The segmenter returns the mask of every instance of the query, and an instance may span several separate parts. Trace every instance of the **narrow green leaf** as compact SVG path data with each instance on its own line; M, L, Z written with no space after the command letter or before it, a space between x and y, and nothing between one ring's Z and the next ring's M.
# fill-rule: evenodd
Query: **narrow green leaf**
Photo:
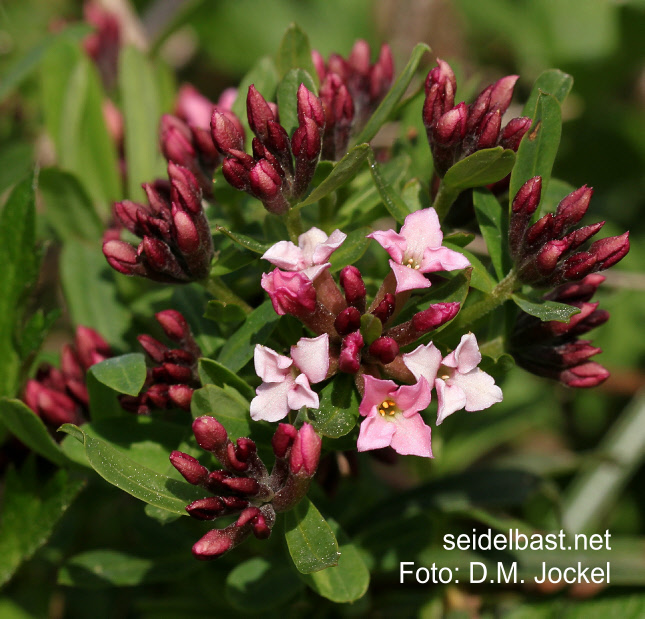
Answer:
M280 112L280 123L285 129L290 137L299 125L297 111L297 93L301 83L310 91L316 94L316 86L310 73L300 68L295 68L289 70L283 78L277 88L277 101Z
M354 428L357 422L359 401L353 378L349 375L338 375L329 384L325 386L320 395L320 407L316 409L310 409L308 414L310 422L319 434L332 438L338 438L347 434Z
M334 167L328 176L315 188L312 191L307 198L295 207L298 208L312 204L318 201L349 181L356 175L368 155L370 148L368 144L359 144L350 150Z
M359 135L356 139L357 143L369 142L376 134L383 124L389 120L390 116L405 93L418 67L420 61L425 52L431 52L430 47L423 43L419 43L415 47L412 52L410 59L392 87L369 120Z
M251 419L249 413L249 403L234 389L226 389L214 384L207 384L194 392L191 403L191 411L194 418L206 415L214 417L225 427L232 440L242 437L248 437L251 432Z
M89 371L86 376L86 382L89 398L89 407L92 420L101 420L116 417L122 418L129 414L121 406L118 398L119 393L115 390L101 382L97 379L93 372Z
M370 148L367 155L369 164L370 172L375 185L384 204L388 211L399 224L403 224L406 216L411 214L406 204L395 189L384 181L379 165L376 161L372 149Z
M553 95L540 93L537 100L533 124L521 142L517 154L517 159L511 175L509 191L509 196L515 196L523 184L531 178L538 175L542 177L542 192L545 193L548 185L560 141L562 120L560 105Z
M515 153L511 150L498 147L477 151L453 165L446 173L442 181L445 186L452 191L462 191L469 188L484 186L499 181L508 175L513 168L515 160Z
M237 245L231 245L219 252L216 259L211 266L210 277L219 277L236 271L251 263L257 259L257 254L240 250Z
M119 393L127 394L133 396L138 395L145 381L146 375L146 367L144 354L139 353L131 353L107 359L92 366L89 371L98 381Z
M470 280L470 285L474 288L483 292L490 293L497 284L480 260L471 252L455 244L453 244L444 239L443 245L453 250L458 251L469 259L472 269Z
M455 232L444 236L444 240L450 243L455 246L461 247L463 248L470 244L474 239L475 235L471 233L459 232Z
M501 205L490 191L484 188L478 188L473 193L473 199L475 212L481 233L485 241L497 277L500 281L510 269L512 265L508 251L508 221L506 217L506 209L502 209Z
M318 571L338 564L339 556L339 550L336 538L331 528L310 500L306 497L291 510L285 514L285 535L290 554L298 571L305 574Z
M81 429L66 423L60 430L82 438L88 461L94 470L108 482L135 497L158 508L181 515L187 515L185 508L187 504L199 498L203 498L203 489L191 485L156 472L133 461L106 442L89 436Z
M19 355L21 359L25 359L39 350L46 336L53 325L61 315L61 311L57 309L50 311L46 316L40 308L30 317L23 330L20 335L19 350Z
M296 24L292 22L287 29L280 44L276 60L276 64L280 77L284 78L291 69L303 69L315 80L313 93L317 91L318 83L318 77L312 60L311 51L309 40L305 32ZM280 116L282 122L282 107L280 107Z
M534 84L528 99L525 104L521 115L533 118L536 111L536 106L540 92L551 94L561 105L570 92L573 84L573 77L557 69L548 69L538 76Z
M40 455L60 466L66 464L66 458L61 451L59 446L52 438L41 419L20 400L3 398L0 401L0 419L7 429L29 448Z
M235 373L220 363L211 359L203 358L199 360L199 374L202 385L213 384L222 388L227 384L235 389L249 401L255 396L255 392L253 388Z
M217 226L215 230L227 236L236 243L245 249L259 254L263 254L271 247L271 243L263 243L245 235L237 233L234 233L222 226Z
M42 196L45 207L45 213L48 223L55 231L59 239L66 241L73 239L97 242L103 234L104 227L94 208L93 204L83 187L73 175L55 168L48 168L39 173L39 190Z
M370 239L365 236L370 233L370 229L366 227L361 227L349 233L341 246L334 252L330 258L331 266L331 272L334 273L339 271L346 266L357 262L364 254L369 244Z
M580 313L580 309L572 305L557 302L548 300L531 298L521 293L517 293L512 296L514 302L525 312L544 321L549 321L568 322L573 315Z
M328 568L309 574L301 575L301 579L318 594L336 603L348 603L356 601L365 595L369 586L370 578L370 573L357 548L334 520L327 521L338 539L340 554L337 566Z
M230 571L226 579L226 595L232 606L239 610L249 613L261 613L269 609L282 606L301 591L304 587L303 583L294 577L294 569L281 557L254 557L238 564L234 569Z
M16 182L26 177L34 167L34 149L33 145L26 141L10 141L5 138L2 150L0 152L0 194L4 194L6 190L13 186Z
M140 202L145 196L141 184L161 175L164 171L163 160L158 149L158 130L161 113L161 107L155 71L151 63L143 53L133 46L127 46L120 50L118 77L124 120L124 129L125 155L128 167L127 181L128 185L128 198Z
M0 530L0 586L4 585L12 576L21 564L33 556L35 552L47 542L58 522L84 485L84 480L70 480L67 472L63 469L58 470L45 482L38 478L34 459L29 459L19 472L9 468L4 477L2 515Z
M232 110L242 122L247 135L252 135L248 124L248 120L246 112L246 100L249 86L253 84L260 93L269 101L273 100L279 80L279 75L274 60L268 57L263 57L257 63L242 79L238 88L238 95L232 106Z
M238 371L252 359L256 344L263 344L273 332L280 317L275 312L269 299L263 303L250 314L245 322L229 339L226 346L220 352L217 361L234 372Z
M246 315L240 306L236 304L228 304L224 302L215 300L212 300L208 302L205 312L204 317L217 323L223 323L240 322L244 320Z

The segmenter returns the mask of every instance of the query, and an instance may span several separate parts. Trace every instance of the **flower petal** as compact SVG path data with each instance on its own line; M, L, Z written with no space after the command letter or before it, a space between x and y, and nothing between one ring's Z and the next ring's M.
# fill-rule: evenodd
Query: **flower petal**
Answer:
M254 355L254 362L256 374L265 382L274 383L283 382L290 374L290 368L293 362L290 358L279 354L273 350L267 347L258 344L255 348Z
M338 249L348 236L336 228L325 242L319 244L315 249L313 255L313 264L318 265L327 262L332 253Z
M327 233L315 227L313 227L298 237L298 246L302 252L303 258L307 267L317 263L315 262L314 257L317 247L325 243L328 239ZM321 262L326 262L326 257L323 261Z
M463 254L445 247L431 248L429 247L424 250L422 263L419 270L424 273L439 271L449 271L467 268L470 264L469 260Z
M478 368L476 368L467 373L455 373L448 383L459 387L464 393L466 398L465 407L466 411L478 411L483 410L503 400L502 390L495 383L493 377Z
M410 257L415 256L420 261L424 255L425 248L440 248L443 238L443 236L436 211L432 208L416 211L407 216L401 229L400 234L405 238L407 246L406 254Z
M424 346L422 345L410 352L402 355L403 361L406 366L418 381L423 376L431 386L436 379L442 359L441 353L432 342Z
M430 404L431 398L431 386L425 378L421 377L418 382L412 385L403 385L391 396L404 417L409 417L424 409Z
M328 262L323 264L311 266L303 269L302 273L306 275L312 282L316 280L323 272L331 266L331 262Z
M263 254L262 258L270 262L280 268L290 271L295 271L304 269L307 265L305 263L302 250L293 243L289 241L279 241L270 248Z
M357 448L359 452L383 448L389 446L396 428L394 423L385 419L378 414L368 417L361 423L357 444Z
M438 404L437 419L436 425L440 425L446 417L463 408L466 404L466 396L463 390L458 385L450 385L440 379L435 379L435 386L437 393Z
M430 281L419 271L399 264L392 260L389 261L389 262L397 282L396 291L397 294L408 290L427 288L431 286Z
M274 422L284 418L289 412L288 395L294 382L292 376L289 379L279 383L272 383L266 382L261 384L256 390L256 397L251 401L250 408L250 414L252 419L257 421L262 420Z
M304 406L311 408L319 408L319 401L318 394L311 389L308 379L304 374L300 374L295 380L287 396L288 405L291 410L297 410Z
M367 238L371 238L377 241L389 254L394 261L400 264L403 260L403 256L407 247L405 238L392 230L385 231L376 231L367 235Z
M325 379L329 368L329 335L325 333L315 338L301 338L296 345L291 347L291 357L300 371L303 372L311 383L317 383Z
M421 416L417 413L409 417L402 415L397 415L394 419L393 425L396 425L396 430L392 438L391 443L392 448L400 454L405 455L414 455L424 457L433 457L431 446L431 429L423 420Z
M443 363L446 367L456 368L459 373L463 374L469 372L478 366L482 358L475 335L471 332L462 336L460 343L451 353L444 358Z
M369 375L365 375L364 380L364 395L359 407L360 415L367 416L386 399L390 399L398 386L391 380L385 380L377 379Z

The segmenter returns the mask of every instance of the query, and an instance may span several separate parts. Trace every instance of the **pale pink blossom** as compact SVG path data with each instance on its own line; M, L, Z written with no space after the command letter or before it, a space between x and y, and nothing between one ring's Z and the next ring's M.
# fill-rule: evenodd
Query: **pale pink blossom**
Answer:
M332 265L327 261L331 255L345 240L346 235L337 229L329 236L320 229L314 227L298 237L298 247L290 241L281 241L272 246L262 257L278 267L287 271L293 271L302 272L313 281L326 269Z
M291 357L284 356L265 346L256 345L254 356L255 371L264 382L256 389L256 397L250 402L250 413L252 419L274 422L284 418L292 410L297 410L304 406L311 408L319 408L319 397L309 386L325 379L329 368L329 339L326 333L315 338L301 338L296 345L291 347Z
M423 378L413 385L397 386L392 380L382 380L366 375L364 380L365 394L359 408L359 413L367 418L361 423L357 446L359 451L364 451L383 448L389 446L402 455L415 455L425 457L433 457L431 447L431 429L424 422L419 412L427 407L431 400L431 388L428 382Z
M438 405L437 426L447 417L463 407L467 411L481 411L503 400L502 390L496 385L492 377L477 367L481 361L482 357L474 334L469 333L462 336L460 343L455 350L442 359L441 353L432 342L425 346L421 346L409 353L403 355L404 363L418 380L424 379L435 386L437 393Z
M291 314L297 316L313 312L316 306L316 291L310 279L305 275L299 272L285 272L276 268L270 273L263 274L261 278L261 287L268 293L275 311L278 315Z
M436 211L432 208L414 212L407 216L400 232L389 231L376 231L366 236L377 241L391 256L390 264L397 281L396 293L409 290L430 287L430 281L422 274L438 271L448 271L470 267L468 259L460 253L442 246L443 236Z

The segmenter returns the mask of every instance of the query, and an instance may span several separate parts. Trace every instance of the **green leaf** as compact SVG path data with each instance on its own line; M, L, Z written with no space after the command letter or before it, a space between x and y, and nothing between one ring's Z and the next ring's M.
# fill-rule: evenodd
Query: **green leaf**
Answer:
M206 415L214 417L224 426L232 440L242 437L248 437L251 432L251 419L249 413L249 403L234 389L226 389L214 384L207 384L193 393L191 404L191 411L194 418Z
M320 395L320 407L316 409L310 409L308 413L309 419L317 433L332 438L338 438L347 434L354 428L358 419L358 412L359 400L352 376L339 374L324 387Z
M232 371L237 372L253 358L255 344L264 344L275 328L280 316L276 314L269 299L263 303L250 314L245 322L229 339L226 346L220 352L217 361Z
M415 46L412 52L410 59L392 87L369 120L359 135L356 139L357 143L369 142L376 134L383 124L389 120L390 116L405 93L418 67L420 60L425 52L430 52L431 50L425 43L420 43Z
M542 194L546 192L560 141L562 120L560 105L553 95L540 93L537 100L533 124L520 143L517 155L517 159L511 175L509 191L509 196L515 196L523 184L530 179L538 175L542 177Z
M65 242L71 239L84 240L97 243L104 232L104 226L95 210L92 202L83 187L73 175L56 168L48 168L40 172L39 179L39 190L45 204L45 214L49 224L55 231L59 239Z
M373 150L370 148L367 155L371 174L375 185L384 204L388 211L399 224L403 224L406 216L410 214L410 211L398 192L385 182L382 176L379 164L375 161Z
M208 302L205 312L204 317L217 323L241 322L245 319L246 315L240 306L236 304L231 304L216 300L212 300Z
M89 406L91 417L94 421L117 417L121 418L129 414L121 407L118 397L119 393L113 389L99 381L95 376L93 372L89 371L86 376L86 382L89 398Z
M509 174L513 168L515 160L515 153L511 150L499 146L489 149L479 150L458 162L447 171L442 182L451 191L462 191L469 188L484 186L499 181Z
M69 424L64 424L60 430L81 439L85 448L85 452L88 462L96 472L108 482L135 497L158 508L180 515L187 515L185 508L188 503L203 497L203 489L191 485L156 472L135 462L106 442L92 437L85 433L82 428Z
M318 571L338 564L339 556L339 550L336 538L331 528L310 500L306 497L290 511L285 514L285 535L290 554L298 571L304 574Z
M481 233L485 241L497 279L502 280L512 265L508 251L508 221L505 216L506 212L491 192L483 187L473 191L473 200L475 212Z
M44 482L38 477L34 459L30 458L19 472L11 468L6 471L3 490L2 519L0 529L0 586L4 585L12 576L23 562L32 557L36 551L46 543L58 522L84 485L84 480L70 480L67 471L60 469Z
M221 226L217 226L216 231L226 235L232 240L243 248L259 254L263 254L273 245L270 243L263 243L245 235L237 233L234 233Z
M520 293L512 294L513 301L525 312L544 321L549 321L568 322L573 315L580 313L580 309L572 305L557 302L548 300L532 298Z
M127 180L128 186L128 198L139 202L146 197L140 183L152 181L156 176L163 176L164 168L163 161L158 146L158 131L161 114L160 99L155 71L151 63L145 55L135 47L129 45L120 50L119 59L118 77L124 121L124 130L125 156L128 168Z
M295 208L300 208L317 202L346 183L355 176L367 157L370 149L369 144L359 144L350 150L334 167L328 176L316 187L312 191L306 199L298 204Z
M284 128L290 137L299 124L297 112L297 93L301 83L310 91L315 94L317 91L315 83L310 73L300 68L295 68L288 71L278 86L277 91L277 101L280 112L280 123Z
M474 239L475 235L471 233L459 232L455 232L444 236L444 240L455 246L463 248L470 244Z
M92 366L89 371L98 381L119 393L127 394L133 396L137 396L144 384L146 376L146 367L144 354L139 353L131 353L107 359Z
M251 400L255 395L255 390L236 374L220 363L211 359L203 358L199 360L199 374L202 385L212 384L223 388L226 384L232 387L248 400Z
M301 576L304 581L318 594L336 603L348 603L356 601L365 595L369 586L370 578L370 573L357 548L334 520L328 520L329 524L338 540L340 553L337 566Z
M225 275L240 269L249 264L257 259L256 254L241 250L235 244L230 246L219 252L216 259L211 266L210 275L211 278L218 277Z
M311 51L309 40L305 32L296 24L292 22L285 32L278 51L276 62L277 70L282 79L293 69L303 69L315 80L313 93L316 94L318 85L318 77L312 60ZM282 107L280 104L280 113L281 123L286 127L282 122L283 118L282 113Z
M68 461L61 451L59 446L52 438L41 419L28 407L21 400L2 398L0 402L0 419L9 431L34 452L61 466Z
M26 359L39 350L45 338L53 325L61 315L61 311L58 309L51 310L46 316L42 309L38 309L29 319L25 325L20 335L19 350L19 355L21 359Z
M32 144L18 140L10 142L5 138L2 150L0 152L0 194L4 194L6 190L13 186L16 182L26 177L30 172L34 165L34 148Z
M14 188L0 213L0 263L2 267L2 275L0 279L0 395L14 396L18 386L19 362L14 337L22 317L21 313L27 288L33 284L37 275L39 263L38 255L34 248L35 240L35 210L34 191L31 178L23 181Z
M230 571L226 579L226 595L232 606L239 610L250 613L261 613L267 610L282 606L299 593L304 588L304 584L294 577L293 568L281 557L268 556L270 557L255 557L238 564L234 569Z
M334 273L339 271L346 266L353 264L359 260L364 254L369 244L370 239L365 236L370 233L370 229L366 227L361 227L349 233L342 244L330 257L331 266L330 271Z
M548 69L538 76L534 84L528 99L525 104L521 115L533 118L536 111L536 106L540 92L551 94L561 105L570 92L573 84L573 78L569 75L557 69Z
M361 334L364 339L366 344L369 345L381 336L383 328L383 323L377 317L370 313L366 313L361 316L360 321L360 330Z
M279 80L279 74L274 62L270 57L265 57L260 59L257 63L242 79L238 87L238 95L232 106L232 110L238 117L241 121L245 129L246 135L252 135L248 124L248 120L246 112L246 99L249 86L253 84L260 93L270 102L274 97Z
M197 569L193 557L186 557L186 553L182 552L174 555L151 558L146 558L108 549L100 549L83 552L68 559L61 567L58 573L58 584L86 589L101 589L111 587L135 586L144 584L175 581L190 574Z
M470 280L470 284L473 288L489 294L497 284L491 276L486 268L479 259L471 252L455 244L455 245L444 239L443 245L449 248L459 252L466 256L470 262L472 269Z

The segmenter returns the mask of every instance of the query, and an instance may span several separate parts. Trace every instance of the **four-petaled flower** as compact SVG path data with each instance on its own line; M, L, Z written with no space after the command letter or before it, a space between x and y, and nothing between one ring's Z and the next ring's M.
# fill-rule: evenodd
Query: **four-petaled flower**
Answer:
M402 455L414 455L432 458L431 441L431 429L424 422L419 412L427 407L431 400L431 386L423 377L413 385L403 385L398 387L392 380L381 380L365 375L365 394L359 408L359 413L367 418L361 424L357 447L361 451L383 448L389 446Z
M315 338L301 338L296 345L291 347L291 358L279 354L267 347L259 345L255 347L254 360L256 373L264 381L256 390L256 396L250 404L250 412L252 419L273 422L282 419L292 410L297 410L304 406L311 408L319 408L319 396L310 388L310 383L317 383L325 379L329 368L329 339L326 333Z
M329 237L325 232L313 226L310 230L298 237L298 247L290 241L281 241L272 246L262 257L281 269L288 271L302 272L313 281L326 269L332 265L327 261L331 255L343 242L346 238L345 234L337 229Z
M468 259L460 253L442 246L443 236L436 211L432 207L414 212L406 217L399 234L391 230L374 232L366 236L377 241L391 256L390 265L397 281L396 294L409 290L430 287L430 282L422 274L438 271L448 271L470 267Z
M454 412L463 408L467 411L481 411L503 400L502 390L496 385L492 377L477 367L481 361L482 357L474 334L469 333L462 336L460 343L455 350L442 359L441 353L432 342L411 352L403 355L403 361L418 381L424 379L434 385L437 391L438 403L437 425Z

